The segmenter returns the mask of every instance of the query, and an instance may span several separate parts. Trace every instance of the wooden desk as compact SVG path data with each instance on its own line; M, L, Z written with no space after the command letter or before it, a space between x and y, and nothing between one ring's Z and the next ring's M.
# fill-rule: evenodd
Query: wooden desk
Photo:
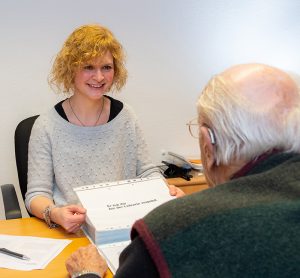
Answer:
M26 218L10 220L0 220L0 234L30 236L47 237L61 239L69 239L73 241L52 261L51 261L45 269L41 270L23 271L0 268L0 278L16 278L20 277L24 278L28 277L32 278L36 277L43 278L70 278L65 267L65 261L71 254L81 246L85 246L89 244L89 241L82 232L75 234L68 234L61 228L49 229L43 221L34 217ZM189 181L181 178L173 178L167 179L168 183L179 187L187 194L188 194L209 188L203 175L200 176L194 177ZM104 278L111 278L113 277L112 273L109 270Z
M194 177L189 181L186 180L182 178L168 178L167 181L168 183L176 186L183 190L186 194L190 194L209 188L206 182L204 175L194 175Z
M65 267L65 261L70 255L72 253L80 247L88 245L90 242L81 231L76 234L68 234L61 228L49 229L43 221L33 217L29 218L26 218L10 220L0 220L0 230L1 234L15 235L30 236L47 237L61 239L69 239L73 241L53 260L49 263L45 269L41 270L23 271L7 269L0 268L0 278L16 278L20 277L24 278L28 277L32 278L36 277L43 278L70 278ZM109 278L114 277L109 270L105 278Z

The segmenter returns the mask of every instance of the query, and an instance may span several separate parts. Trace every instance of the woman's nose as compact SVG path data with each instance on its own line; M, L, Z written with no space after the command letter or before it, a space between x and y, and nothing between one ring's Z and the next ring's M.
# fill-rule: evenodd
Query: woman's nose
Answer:
M94 77L98 82L103 80L104 78L103 74L101 70L102 69L96 69L94 75Z

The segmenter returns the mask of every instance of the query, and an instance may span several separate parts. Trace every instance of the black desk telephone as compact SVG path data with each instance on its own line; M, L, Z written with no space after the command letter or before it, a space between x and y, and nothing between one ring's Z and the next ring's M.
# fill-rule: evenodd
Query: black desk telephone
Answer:
M166 162L167 161L163 161L161 162L168 166L168 167L164 172L164 176L167 178L171 178L180 177L188 181L192 178L192 177L193 176L188 173L193 169L191 168L187 168L179 167L174 164Z

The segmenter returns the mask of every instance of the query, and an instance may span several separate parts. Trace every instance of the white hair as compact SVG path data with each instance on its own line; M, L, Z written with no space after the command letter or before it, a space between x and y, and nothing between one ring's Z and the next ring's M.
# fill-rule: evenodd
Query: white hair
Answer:
M257 107L241 94L234 93L234 84L222 77L222 75L218 75L211 79L200 96L197 105L199 117L199 123L209 126L213 131L216 138L215 155L217 165L222 164L227 164L236 159L242 159L248 161L254 159L261 154L274 149L278 149L285 152L300 152L300 92L298 86L298 94L294 94L293 100L293 104L287 108L282 108L281 103L270 109L263 109L261 106Z

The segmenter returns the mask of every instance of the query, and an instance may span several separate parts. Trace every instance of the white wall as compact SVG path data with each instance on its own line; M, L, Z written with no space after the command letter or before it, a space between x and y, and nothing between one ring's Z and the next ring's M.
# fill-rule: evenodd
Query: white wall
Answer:
M118 0L91 0L87 1L71 0L53 0L49 1L33 0L12 0L0 2L0 34L1 38L0 55L1 71L0 78L1 90L0 129L0 184L7 183L17 184L13 142L14 130L18 122L26 117L43 112L58 101L58 97L48 88L47 77L53 58L70 32L79 25L97 22L110 28L120 40L127 51L129 75L128 84L119 97L133 106L144 128L153 160L160 163L160 153L162 149L174 151L184 155L199 156L198 142L189 136L185 123L196 115L195 102L203 86L212 75L235 63L256 62L266 63L300 73L299 55L300 43L300 0L212 0L208 1L194 0Z

